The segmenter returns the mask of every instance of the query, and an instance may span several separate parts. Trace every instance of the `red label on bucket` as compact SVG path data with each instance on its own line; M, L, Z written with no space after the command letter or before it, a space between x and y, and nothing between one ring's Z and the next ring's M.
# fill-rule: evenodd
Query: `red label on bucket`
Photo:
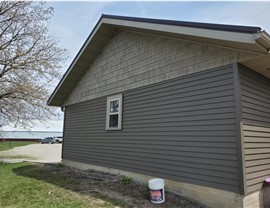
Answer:
M151 201L156 202L163 201L163 196L162 191L164 190L160 189L158 190L150 190L150 197Z

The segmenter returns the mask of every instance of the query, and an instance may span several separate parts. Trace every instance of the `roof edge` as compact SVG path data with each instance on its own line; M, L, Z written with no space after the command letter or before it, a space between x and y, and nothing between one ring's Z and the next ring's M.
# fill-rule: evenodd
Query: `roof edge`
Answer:
M260 27L250 26L231 25L223 24L208 23L194 22L185 21L171 20L160 19L146 18L133 17L123 16L111 15L103 14L102 13L101 18L107 18L111 19L124 20L140 22L169 25L178 26L189 27L205 29L216 30L225 31L236 32L253 34L261 31L262 30Z

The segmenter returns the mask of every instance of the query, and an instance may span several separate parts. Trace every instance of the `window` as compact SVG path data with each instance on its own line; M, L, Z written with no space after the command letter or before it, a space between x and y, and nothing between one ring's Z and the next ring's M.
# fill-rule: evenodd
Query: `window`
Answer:
M122 94L118 94L113 96L107 97L107 105L106 122L106 130L121 130L122 128Z

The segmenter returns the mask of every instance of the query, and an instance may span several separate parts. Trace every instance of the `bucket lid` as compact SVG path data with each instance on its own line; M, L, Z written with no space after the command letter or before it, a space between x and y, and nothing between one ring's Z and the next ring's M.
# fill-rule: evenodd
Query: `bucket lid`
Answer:
M269 177L265 179L265 182L270 183L270 177Z
M156 178L152 179L148 181L149 185L156 184L164 184L164 180L159 178Z

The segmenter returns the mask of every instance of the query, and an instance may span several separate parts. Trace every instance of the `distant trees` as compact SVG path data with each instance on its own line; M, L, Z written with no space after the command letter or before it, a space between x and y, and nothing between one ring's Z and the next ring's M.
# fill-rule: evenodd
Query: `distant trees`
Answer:
M48 33L48 20L53 16L53 8L47 7L45 3L41 2L21 1L1 1L0 4L0 126L2 121L9 122L14 122L18 124L25 125L33 120L42 120L48 118L53 114L53 110L45 104L49 96L48 89L52 80L60 76L59 70L63 62L67 57L67 51L57 46L58 43L56 39Z

